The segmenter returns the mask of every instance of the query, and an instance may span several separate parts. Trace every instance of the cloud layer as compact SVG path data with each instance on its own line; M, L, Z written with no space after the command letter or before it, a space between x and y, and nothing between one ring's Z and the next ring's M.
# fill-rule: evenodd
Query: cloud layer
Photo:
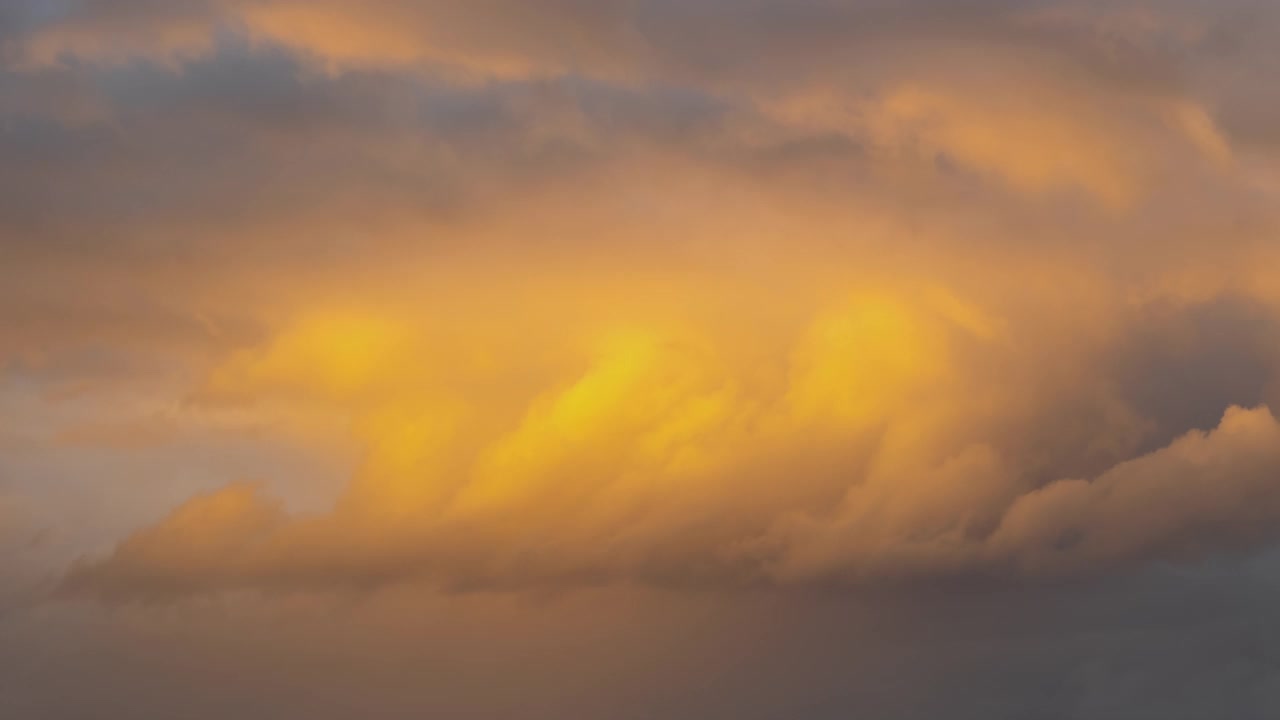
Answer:
M67 587L122 596L242 588L351 587L415 581L448 588L523 588L635 582L672 587L867 586L944 580L1021 582L1128 572L1157 563L1204 563L1269 547L1280 511L1277 356L1276 137L1274 11L1262 4L937 3L856 1L468 3L223 0L95 2L20 3L0 13L0 442L24 448L0 489L58 516L59 495L37 477L90 477L89 469L151 478L145 491L117 477L82 484L105 500Z

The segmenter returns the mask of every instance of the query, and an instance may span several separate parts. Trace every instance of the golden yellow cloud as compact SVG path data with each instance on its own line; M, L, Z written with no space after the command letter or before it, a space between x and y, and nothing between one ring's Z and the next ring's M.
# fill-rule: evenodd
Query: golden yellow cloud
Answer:
M559 299L541 308L508 309L507 323L476 322L446 341L440 322L410 305L307 311L257 349L238 352L211 373L208 393L245 402L285 401L344 416L366 455L346 493L326 515L290 515L251 486L239 485L193 500L160 524L129 539L109 558L79 568L70 583L109 592L155 592L299 584L317 586L407 581L497 587L634 580L657 583L868 582L973 572L1076 573L1184 555L1186 544L1209 551L1246 544L1280 514L1265 498L1279 462L1268 439L1280 431L1268 410L1231 410L1212 434L1197 433L1085 479L1037 484L1019 447L1017 423L1047 397L1043 374L989 373L987 367L1028 360L1010 339L1009 321L939 284L866 288L814 306L786 327L727 334L688 311L682 319L656 308L615 326L565 305L587 295L560 285ZM481 352L481 347L573 348L538 371L536 358ZM1125 458L1124 416L1088 435L1119 444L1105 454ZM1223 488L1223 502L1182 502L1178 497ZM699 304L689 288L669 277L666 293Z
M659 584L862 582L953 573L1068 574L1252 545L1267 534L1272 352L1241 337L1270 334L1277 300L1270 197L1249 174L1228 102L1154 72L1116 79L1091 33L1096 19L1010 16L971 38L905 13L889 42L853 43L865 7L838 3L797 20L819 43L752 14L716 33L673 33L696 20L674 6L566 2L563 14L503 0L477 3L220 1L150 13L102 4L38 21L17 43L19 78L68 77L94 90L103 112L75 127L15 122L13 207L40 200L19 216L10 308L45 303L13 336L61 361L36 370L73 377L117 363L133 378L160 372L169 404L252 417L267 444L285 438L327 458L336 444L360 449L349 483L325 513L298 513L253 483L201 495L76 572L73 582L124 590L421 581L460 587L638 581ZM164 445L166 429L101 413L111 424L66 422L62 441L108 447ZM1135 41L1162 31L1137 14L1111 30ZM1174 328L1149 328L1147 315L1168 306ZM1211 484L1229 489L1225 505L1203 498ZM1178 48L1192 49L1199 37L1173 33ZM1249 359L1239 382L1223 374Z

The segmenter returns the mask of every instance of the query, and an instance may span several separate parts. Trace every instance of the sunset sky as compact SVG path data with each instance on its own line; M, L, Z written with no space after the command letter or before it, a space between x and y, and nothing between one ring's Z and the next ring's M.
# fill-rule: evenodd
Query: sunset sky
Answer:
M0 718L19 720L453 720L1259 720L1280 718L1280 3L1258 0L0 0Z

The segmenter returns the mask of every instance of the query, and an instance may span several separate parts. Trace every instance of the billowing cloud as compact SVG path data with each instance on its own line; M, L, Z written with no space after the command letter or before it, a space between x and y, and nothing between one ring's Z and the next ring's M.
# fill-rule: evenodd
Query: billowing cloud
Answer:
M177 478L162 496L111 484L127 508L86 551L70 585L121 594L244 587L342 587L415 580L447 587L567 586L633 581L676 586L871 584L939 578L1080 576L1257 550L1271 543L1276 346L1263 340L1280 316L1275 237L1276 164L1258 121L1280 105L1256 80L1269 55L1249 31L1275 19L1243 5L1212 14L1193 2L1165 7L854 2L483 2L127 1L24 4L0 16L0 146L8 162L0 174L0 356L7 416L32 417L22 435L34 458L135 452ZM285 448L348 478L342 489L259 459ZM202 454L199 472L173 471L200 442L239 450ZM156 524L156 505L181 507Z
M928 289L906 295L868 290L819 313L795 331L708 327L689 317L633 324L590 329L593 320L561 306L515 311L516 325L452 327L352 312L306 317L262 347L237 354L213 372L201 396L208 402L300 403L346 416L366 449L362 467L332 512L297 516L252 485L238 484L191 500L158 525L132 536L109 557L77 568L68 587L123 594L249 587L344 587L413 581L442 586L515 588L635 581L674 586L784 584L865 585L961 576L1011 579L1090 575L1157 562L1186 562L1268 543L1280 509L1275 505L1280 427L1267 409L1230 408L1215 429L1195 430L1143 455L1139 450L1155 429L1118 396L1101 395L1074 406L1059 398L1050 417L1041 406L1060 389L1039 387L1045 376L989 372L989 366L1033 362L1010 341L1024 332L949 293ZM536 348L553 318L571 340L569 357L511 362ZM1082 478L1045 477L1045 473L1092 465L1096 469ZM1072 421L1090 424L1077 436L1063 435Z
M779 718L1266 720L1278 716L1280 564L1280 11L1260 0L539 0L0 0L0 717L85 718Z

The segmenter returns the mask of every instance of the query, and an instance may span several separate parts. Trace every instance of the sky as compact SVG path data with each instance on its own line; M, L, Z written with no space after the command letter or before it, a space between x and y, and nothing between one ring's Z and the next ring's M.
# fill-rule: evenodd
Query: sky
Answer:
M0 5L0 716L56 720L454 718L488 719L1262 720L1280 711L1280 123L1280 6L1264 0L8 0Z

